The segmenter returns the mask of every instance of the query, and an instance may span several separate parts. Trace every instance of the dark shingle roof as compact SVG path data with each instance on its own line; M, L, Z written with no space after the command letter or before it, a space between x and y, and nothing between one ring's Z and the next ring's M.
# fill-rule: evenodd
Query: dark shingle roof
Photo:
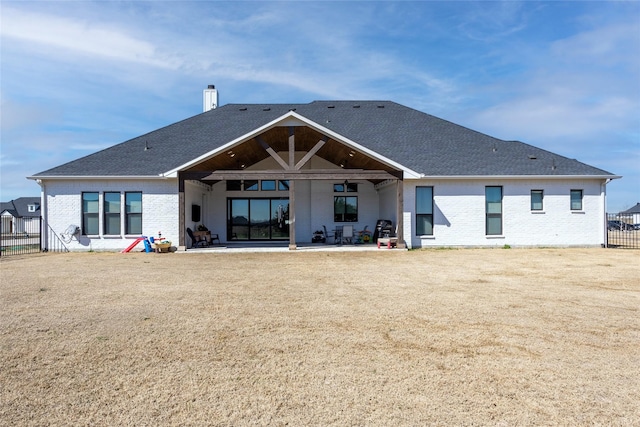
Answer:
M13 216L17 218L24 217L39 217L41 213L40 210L40 197L22 197L6 202L2 202L0 205L0 212L8 211ZM29 212L28 207L30 205L36 205L35 212Z
M613 175L608 172L521 142L500 140L390 101L316 101L306 104L228 104L157 130L82 158L34 175L38 176L147 176L160 175L245 135L293 110L303 117L412 170L427 176L508 176L527 175L564 176L568 175L595 176Z
M621 213L626 214L636 214L640 213L640 203L637 203L636 205L626 210L621 212Z

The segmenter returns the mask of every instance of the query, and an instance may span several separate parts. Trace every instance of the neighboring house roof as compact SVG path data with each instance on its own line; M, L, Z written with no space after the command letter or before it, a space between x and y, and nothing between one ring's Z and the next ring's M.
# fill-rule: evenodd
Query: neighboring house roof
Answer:
M41 213L40 210L40 197L20 197L22 198L15 199L9 202L2 202L0 205L0 213L9 212L12 216L17 218L24 217L39 217ZM35 205L35 211L29 213L29 205Z
M32 178L78 176L157 176L178 168L197 158L213 151L293 112L316 125L320 132L324 129L367 148L383 157L425 176L601 176L615 178L611 173L521 142L500 140L453 123L390 101L316 101L306 104L229 104L192 117L76 160L34 175Z
M637 203L636 205L624 211L623 211L619 213L626 214L640 214L640 203Z

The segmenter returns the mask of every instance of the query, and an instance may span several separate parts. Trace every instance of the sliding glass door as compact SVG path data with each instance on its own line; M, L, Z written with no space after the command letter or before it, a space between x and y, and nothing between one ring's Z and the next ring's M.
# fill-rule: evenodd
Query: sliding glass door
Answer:
M288 198L229 198L227 201L227 210L228 240L234 239L239 240L285 240L289 239L289 202Z

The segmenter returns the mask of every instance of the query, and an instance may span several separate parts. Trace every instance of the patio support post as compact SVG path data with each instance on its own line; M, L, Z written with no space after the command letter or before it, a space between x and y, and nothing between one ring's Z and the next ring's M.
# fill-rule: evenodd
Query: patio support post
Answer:
M297 250L296 237L296 224L295 201L295 182L293 179L289 184L289 233L290 235L289 250Z
M48 213L47 194L45 184L40 180L35 181L40 185L41 189L41 221L40 226L41 246L40 250L44 250L49 248L49 225L48 221L49 217Z
M295 212L295 180L291 180L289 184L289 233L290 235L289 250L297 250L296 239L296 235L295 231L296 227ZM289 128L289 137L288 141L289 151L289 169L291 170L295 168L295 127L291 126Z
M186 250L185 231L185 180L183 175L179 172L178 179L178 193L179 219L179 223L178 244L179 242L178 250L184 251Z
M404 208L403 207L403 182L400 178L396 181L397 185L397 214L396 212L397 220L397 247L402 249L406 248L406 244L403 237L404 236L403 215Z

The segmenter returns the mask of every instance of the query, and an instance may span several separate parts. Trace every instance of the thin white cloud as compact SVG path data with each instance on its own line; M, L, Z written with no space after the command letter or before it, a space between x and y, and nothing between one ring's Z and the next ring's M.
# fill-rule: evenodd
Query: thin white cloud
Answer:
M0 104L0 109L2 112L2 116L0 129L3 133L24 127L28 127L36 125L46 122L53 122L60 119L60 114L52 111L39 104L28 104L13 102L2 97Z
M555 42L551 47L551 51L556 59L565 63L592 64L602 67L619 64L630 64L640 71L640 56L636 54L640 40L638 23L624 22L592 29Z
M129 34L125 30L89 21L79 21L48 14L31 13L23 10L4 7L1 32L2 36L9 39L6 43L14 39L46 47L60 49L79 54L113 60L137 63L164 68L175 68L179 67L179 62L169 57L158 57L157 47L147 41L141 40Z
M584 138L603 133L610 132L613 124L617 123L619 128L623 128L629 124L630 119L629 112L638 111L637 106L631 99L619 97L611 97L592 104L587 104L560 96L556 96L550 90L533 97L519 98L479 111L474 118L475 123L494 128L494 133L499 132L504 139L517 138L517 135L526 135L531 138L544 140L549 137L556 138L570 136L577 138Z
M519 32L526 28L527 24L527 15L524 11L523 3L514 1L501 1L499 2L471 2L467 3L468 9L462 16L462 22L458 25L457 30L462 34L472 40L487 42L494 42Z
M357 31L371 24L372 16L348 16L319 5L305 5L306 10L287 4L270 3L245 13L228 12L193 23L193 31L177 33L168 14L158 18L161 24L149 30L147 23L140 25L139 32L144 32L145 39L114 24L115 16L105 13L103 22L82 18L65 17L4 7L2 35L9 42L13 40L27 43L55 61L75 62L84 79L105 75L129 85L157 87L165 76L153 72L127 67L150 66L169 72L176 71L196 76L207 74L220 79L243 80L270 85L279 85L325 98L366 97L379 97L380 90L367 87L367 82L383 80L389 82L407 80L434 94L441 94L450 83L404 62L391 51L379 51L375 47L358 42ZM101 63L63 58L66 54L102 59ZM319 16L332 24L330 29L317 27ZM197 31L197 43L193 38Z
M530 70L500 84L493 104L477 112L471 120L475 124L483 126L498 136L506 138L513 138L523 134L538 140L553 139L571 136L574 140L600 138L604 136L637 145L638 140L623 134L623 129L638 128L640 113L640 61L637 56L640 51L640 41L638 24L621 22L615 26L607 26L584 30L567 38L553 42L535 56L527 57L526 69ZM622 72L612 73L619 68Z
M11 157L7 156L4 154L0 154L0 165L3 169L4 168L12 166L22 165L24 163L23 162Z

